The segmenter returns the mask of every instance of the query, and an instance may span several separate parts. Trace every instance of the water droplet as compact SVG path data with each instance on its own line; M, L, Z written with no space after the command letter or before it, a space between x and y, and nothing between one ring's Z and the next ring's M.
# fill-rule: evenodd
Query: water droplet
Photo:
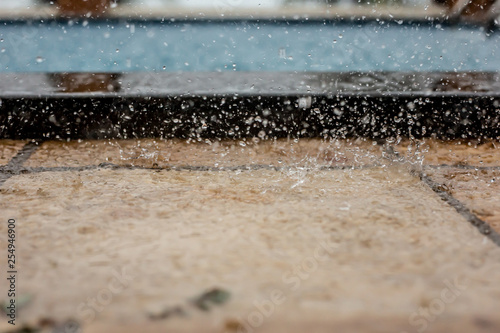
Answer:
M279 51L279 58L284 59L286 58L286 49L284 48L280 48Z
M351 205L349 203L345 202L343 206L339 207L339 210L345 211L349 211L351 207Z
M45 59L43 57L39 56L36 57L36 62L38 63L42 63Z

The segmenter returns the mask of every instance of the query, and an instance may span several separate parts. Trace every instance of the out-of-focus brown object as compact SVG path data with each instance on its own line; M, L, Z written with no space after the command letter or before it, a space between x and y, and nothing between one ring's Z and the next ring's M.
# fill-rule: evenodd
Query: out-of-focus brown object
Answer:
M52 82L58 88L60 92L74 93L85 92L114 92L120 90L120 85L118 81L120 74L104 73L55 73L53 74L49 74Z
M434 83L433 87L433 91L448 92L457 92L461 91L476 92L488 92L495 81L495 73L483 73L451 73L443 74L443 77Z
M460 0L434 0L434 3L445 7L449 10L455 6L459 1Z
M432 0L437 4L446 7L449 14L453 17L461 19L467 21L472 21L481 22L488 21L493 16L492 8L496 1L497 0Z
M479 72L477 73L451 73L443 74L442 78L434 83L433 87L433 91L444 92L457 92L461 91L466 92L488 92L492 84L495 80L495 73Z
M481 18L490 11L491 8L496 1L497 0L475 0L467 3L467 4L462 10L460 14L464 17L476 17Z
M58 0L57 2L60 13L62 16L77 17L98 17L103 15L110 7L112 0Z

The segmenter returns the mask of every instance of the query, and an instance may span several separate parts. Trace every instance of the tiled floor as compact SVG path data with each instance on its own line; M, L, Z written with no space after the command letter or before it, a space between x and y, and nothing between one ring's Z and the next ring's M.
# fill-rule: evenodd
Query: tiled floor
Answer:
M493 169L445 168L428 170L427 174L440 183L445 185L447 191L471 209L473 213L483 220L489 223L496 231L500 233L500 168Z
M428 139L416 142L404 141L394 147L409 160L421 161L426 165L458 165L480 167L499 167L500 163L500 142L496 141L479 142L469 141L454 141L446 142Z
M0 166L6 165L18 152L27 143L24 141L4 140L0 140Z
M351 142L338 141L332 144L313 140L288 140L273 142L253 140L227 141L217 141L201 143L172 140L165 141L149 139L137 140L88 141L78 142L45 142L24 165L30 167L44 167L97 165L101 163L111 163L123 166L132 166L149 168L156 167L162 168L186 166L229 167L257 165L266 165L278 167L283 165L304 166L310 165L331 166L344 166L374 164L381 155L381 147L374 145L370 142L355 140Z
M396 150L408 161L424 164L423 172L441 185L443 190L459 200L481 219L489 223L496 231L500 233L500 142L496 141L481 142L461 141L444 142L435 140L423 140L417 143L404 142L396 146Z
M233 142L189 143L181 141L121 141L45 142L38 146L31 144L19 153L30 157L19 166L14 162L1 169L0 208L2 216L15 218L18 224L20 286L23 294L31 298L18 317L35 328L43 317L47 326L75 319L86 332L185 331L231 332L428 332L500 332L499 306L500 250L498 222L500 199L497 182L500 166L499 144L491 142L474 147L464 144L427 141L418 144L401 143L393 147L362 140L327 142L312 140L265 142ZM229 292L231 297L222 304L212 303L208 312L192 303L193 297L213 288ZM20 148L23 144L0 140L0 157ZM488 222L496 231L482 227L483 236L471 222ZM0 223L0 242L6 242L6 226Z

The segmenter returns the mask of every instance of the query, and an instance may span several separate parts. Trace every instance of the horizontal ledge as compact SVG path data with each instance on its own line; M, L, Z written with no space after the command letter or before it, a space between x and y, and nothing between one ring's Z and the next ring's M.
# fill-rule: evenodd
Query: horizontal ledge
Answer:
M500 72L300 72L189 72L177 73L155 72L132 72L130 73L14 73L0 74L0 98L23 99L67 98L82 99L164 97L172 98L213 97L223 97L240 96L244 97L273 96L319 96L332 97L336 96L353 97L419 97L446 96L461 99L472 97L498 98L500 94Z
M74 73L0 74L0 138L15 138L50 139L172 137L188 138L219 137L235 138L242 137L337 137L360 136L374 138L436 136L442 138L500 138L500 74L496 72L465 72L461 73L411 72L292 73L288 72L156 73Z

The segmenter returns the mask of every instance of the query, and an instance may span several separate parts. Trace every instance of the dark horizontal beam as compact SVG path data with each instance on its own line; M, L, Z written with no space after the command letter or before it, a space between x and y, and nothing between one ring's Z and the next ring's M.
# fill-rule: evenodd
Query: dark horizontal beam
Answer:
M79 85L70 78L54 78L52 74L3 75L0 85L0 138L58 139L159 137L203 138L218 137L338 137L359 136L375 138L436 136L442 138L500 138L500 102L499 73L258 73L248 73L116 74L98 74L101 84L110 75L115 75L114 79L101 85ZM106 91L82 91L82 89L103 89Z

